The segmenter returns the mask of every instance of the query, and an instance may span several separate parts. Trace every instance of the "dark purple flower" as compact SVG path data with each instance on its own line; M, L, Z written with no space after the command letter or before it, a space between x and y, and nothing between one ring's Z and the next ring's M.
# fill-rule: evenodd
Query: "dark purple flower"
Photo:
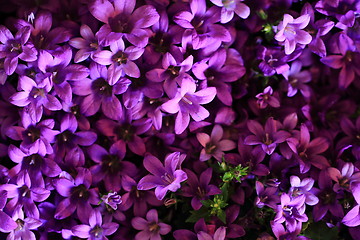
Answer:
M212 176L212 170L211 168L207 168L206 170L201 173L199 178L191 171L187 169L184 170L186 173L188 177L187 182L187 186L182 187L182 195L186 197L192 197L191 204L193 208L193 209L198 210L200 209L202 205L201 201L210 198L208 197L214 195L222 193L221 192L221 190L213 184L209 184L211 180Z
M161 163L159 159L151 155L145 156L143 163L145 168L151 173L140 180L138 184L138 190L147 190L155 188L155 194L158 199L161 200L165 197L167 191L175 192L181 187L180 184L187 179L187 174L183 170L179 169L182 163L185 158L185 155L178 152L173 153L168 155L165 159L165 164Z
M104 240L108 240L107 236L113 234L118 228L119 224L113 222L103 223L103 219L99 210L98 209L94 209L93 211L92 209L88 220L88 224L83 224L74 226L71 230L74 235L81 238L85 238L89 240L95 240L99 239Z
M202 106L199 104L206 104L212 101L216 94L216 88L210 87L200 90L196 92L196 84L192 80L184 79L182 82L181 87L176 94L175 97L166 102L162 105L162 109L167 112L173 114L177 113L175 124L175 133L180 134L184 131L189 124L190 120L190 115L196 122L203 120L211 114Z
M341 148L350 145L352 148L352 153L357 160L360 160L360 118L359 116L356 120L355 124L350 120L347 118L342 118L340 124L342 131L347 135L341 139L338 143L338 144Z
M18 65L18 59L28 62L34 62L37 58L37 52L32 43L28 43L30 35L30 27L25 27L19 30L15 36L15 38L12 34L6 27L0 25L0 44L0 58L5 58L4 63L5 74L9 75L13 74Z
M90 169L93 176L93 182L97 183L103 180L105 185L106 190L111 191L118 192L121 188L121 182L122 176L127 175L133 177L137 174L137 169L135 165L131 162L127 161L123 161L126 151L126 145L119 141L110 146L109 152L99 145L95 144L90 147L87 152L92 160L98 164L93 166Z
M336 69L340 69L339 80L339 88L346 88L354 81L355 75L360 76L360 71L359 67L360 61L360 54L357 50L352 39L345 34L340 34L338 38L338 42L339 50L340 55L329 55L321 59L321 62L331 67Z
M217 91L217 98L223 103L228 106L231 106L233 100L231 95L232 91L231 85L229 83L236 81L244 75L246 70L243 65L243 61L239 53L234 49L229 49L227 50L222 48L216 51L211 57L199 62L195 63L192 69L192 71L196 77L201 80L206 80L204 85L207 87L215 87Z
M272 208L276 210L277 206L276 204L279 203L280 199L277 193L278 192L278 188L274 187L269 187L265 188L263 184L261 182L257 181L256 182L256 190L257 196L255 202L256 206L260 208L267 206Z
M110 2L109 0L95 0L89 5L89 9L92 15L100 21L105 23L96 34L99 40L103 45L108 46L112 43L119 40L123 36L131 43L136 46L141 47L146 46L150 35L146 28L150 27L159 21L159 15L153 6L148 5L144 5L134 10L136 2L135 0L129 0L125 2L121 0L115 0Z
M297 154L294 155L297 160L299 161L300 165L300 172L305 173L309 171L311 166L312 165L320 169L323 169L330 166L328 160L324 156L318 155L324 152L329 146L328 140L322 137L318 137L310 141L310 134L308 128L305 124L302 124L300 130L300 140L297 146Z
M307 14L299 17L295 19L289 14L285 14L283 19L277 27L278 32L275 36L275 39L285 45L285 53L288 55L294 52L295 48L296 48L296 44L300 44L302 48L306 45L310 43L312 39L311 35L303 29L309 24L310 20L310 16Z
M54 217L57 219L63 219L68 217L76 211L79 219L83 222L87 222L89 218L92 211L92 208L90 204L95 205L99 204L99 194L97 188L90 188L92 183L92 176L89 170L85 168L77 168L78 173L75 179L74 179L68 174L64 172L59 178L53 180L53 184L56 190L64 198L58 205Z
M141 230L140 232L136 234L135 239L136 240L150 240L161 239L160 235L164 235L168 234L171 230L171 226L167 224L160 222L159 222L157 210L153 209L152 209L148 211L146 215L146 219L140 217L136 217L132 219L131 223L133 227L137 230Z
M281 125L278 121L273 119L274 118L269 118L266 122L264 129L258 122L254 120L249 120L247 124L248 128L253 135L248 136L244 139L244 143L248 145L260 145L264 152L270 155L273 153L278 143L284 142L291 135L287 132L282 130L278 130Z
M242 3L242 0L211 0L212 3L219 7L223 7L221 9L221 23L226 23L232 20L234 15L234 11L240 18L246 19L250 14L250 9L246 4Z
M224 151L229 151L235 148L236 146L235 142L231 140L227 139L223 139L223 135L224 135L222 127L219 125L215 125L211 133L211 136L205 133L197 133L196 137L203 148L201 151L199 160L202 161L206 161L213 157L220 162L222 161L222 158L224 154Z

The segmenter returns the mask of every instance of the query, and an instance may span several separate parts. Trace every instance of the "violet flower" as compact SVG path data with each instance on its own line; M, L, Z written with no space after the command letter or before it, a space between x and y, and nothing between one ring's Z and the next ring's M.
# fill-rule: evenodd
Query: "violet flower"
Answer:
M247 124L248 128L253 135L248 136L244 139L244 143L248 145L259 145L266 154L271 155L274 151L278 143L284 142L291 135L287 132L282 130L278 130L280 127L280 123L272 118L269 118L266 122L264 129L257 121L253 120L249 120Z
M310 71L306 70L301 71L302 67L302 63L299 61L294 61L291 66L288 72L285 73L285 77L288 83L288 92L286 96L291 97L295 96L298 91L307 99L310 99L311 89L306 83L310 82L312 78Z
M221 9L221 23L226 23L232 20L234 15L234 11L240 18L246 19L250 14L250 9L246 4L242 3L242 0L210 0L212 3L219 7L223 7Z
M145 168L151 173L140 180L138 184L138 190L147 190L155 188L155 194L158 199L161 200L165 197L167 191L175 192L181 187L180 184L187 179L187 174L183 170L179 169L181 164L185 158L185 155L178 152L175 152L168 155L165 159L165 165L162 164L159 159L151 155L145 156L143 163Z
M101 44L107 46L120 39L124 36L129 42L138 47L143 47L147 45L150 33L145 29L155 24L159 19L159 15L153 6L147 5L142 6L134 10L136 2L136 0L129 0L125 2L121 0L116 0L112 1L106 0L94 0L89 5L89 10L94 17L100 21L105 23L96 34Z
M115 192L110 192L107 194L102 196L101 199L106 205L111 207L113 210L117 210L118 206L118 205L122 203L121 196L119 195Z
M184 170L186 173L188 177L187 182L187 186L182 187L182 195L186 197L192 197L191 204L193 208L193 209L198 210L200 209L202 205L201 201L210 198L208 197L214 195L222 193L221 192L221 190L213 184L209 184L212 177L212 170L211 168L207 168L206 170L201 173L199 178L191 171L187 169Z
M81 112L86 116L91 116L98 112L101 106L102 113L109 118L114 120L118 120L123 117L123 108L121 103L115 95L121 94L125 92L128 87L131 83L131 81L125 78L122 78L112 85L109 83L110 79L108 79L110 73L106 67L93 62L90 65L90 79L86 78L79 81L74 81L72 91L76 94L80 96L84 96L81 102L80 107Z
M16 222L17 226L14 230L11 231L7 237L7 240L36 240L36 238L35 234L30 230L37 230L42 224L42 222L36 218L35 218L28 216L25 219L24 213L21 208L16 210L13 214L12 219Z
M270 87L272 86L269 86L265 88L263 92L258 94L255 96L257 99L257 104L259 105L260 109L264 109L265 108L269 105L272 107L276 108L280 107L280 103L278 98L279 97L274 94L273 96L273 89Z
M24 107L29 106L28 109L31 118L37 122L39 122L42 116L43 112L43 107L47 108L46 109L54 111L62 109L60 101L54 96L49 93L52 88L49 78L39 79L34 80L26 76L20 76L18 86L22 91L18 92L11 96L10 101L13 104L20 107Z
M0 44L0 58L5 58L4 63L4 69L6 74L10 75L14 73L18 65L18 59L28 62L34 62L37 58L37 52L32 43L28 43L30 35L30 27L25 27L19 30L15 36L15 38L12 34L6 27L0 25Z
M5 191L0 191L0 231L4 233L8 233L12 231L18 227L18 225L9 215L2 211L5 206L7 201L7 192Z
M219 125L215 125L212 130L211 135L211 136L205 133L197 133L196 137L203 148L201 151L199 160L202 161L206 161L213 157L220 162L222 161L222 158L224 154L224 151L229 151L235 148L236 146L235 142L231 140L227 139L222 139L223 137L223 130L221 126Z
M350 119L346 118L341 119L340 126L342 130L346 135L346 136L341 139L337 144L341 147L349 146L349 144L352 148L352 151L351 151L354 157L358 160L360 160L360 117L358 117L355 122L355 125Z
M274 222L282 223L285 222L286 228L291 232L295 231L297 226L299 222L304 222L308 221L308 218L305 212L305 196L303 195L299 196L295 198L291 198L290 196L285 193L283 193L280 198L281 202L281 206L279 204L276 210L277 212L275 217Z
M351 209L344 217L342 220L342 223L347 226L350 227L355 227L360 225L360 215L359 208L360 210L360 205L357 205Z
M120 78L126 75L130 77L136 78L140 77L140 71L137 65L133 61L139 58L144 52L144 48L142 48L131 46L125 49L125 45L124 40L120 39L110 44L110 50L112 51L107 50L103 50L96 53L93 56L94 61L102 65L110 65L108 69L109 83L110 85L114 85Z
M74 58L74 62L77 63L81 62L85 60L90 56L90 58L94 60L93 57L94 53L95 53L101 50L101 48L99 45L98 40L89 26L85 24L83 24L80 28L80 33L81 37L74 38L69 41L69 45L80 50L75 54Z
M97 188L90 188L92 183L92 176L89 170L85 168L78 168L78 174L74 180L69 174L65 173L57 179L53 179L53 184L57 192L65 198L57 205L56 211L54 217L57 219L63 219L70 216L76 211L79 219L83 222L87 222L90 216L92 209L91 204L96 206L99 202L99 196Z
M272 208L276 210L277 206L276 204L279 203L280 199L277 193L278 192L278 188L274 187L269 187L265 188L263 184L261 182L257 181L256 182L256 190L257 196L255 202L256 206L260 208L267 206Z
M310 178L306 178L301 180L298 176L292 176L291 175L290 180L291 187L290 187L288 195L294 198L305 195L305 203L312 206L317 204L319 200L311 191L312 188L314 184L315 180Z
M150 240L161 239L160 235L164 235L168 234L171 230L171 226L167 224L160 222L159 222L157 210L153 209L152 209L148 211L146 215L146 219L140 217L136 217L132 219L131 223L133 227L137 230L141 230L140 232L136 234L135 239L136 240Z
M303 47L311 42L312 38L310 34L303 29L309 24L310 18L308 14L301 16L295 19L289 14L285 14L283 20L279 24L277 28L278 30L277 34L275 35L275 39L285 45L285 53L288 55L294 52L295 48L296 48L296 44L302 44L299 46Z
M162 109L167 112L173 114L177 113L175 124L175 133L180 134L184 131L189 124L190 120L190 115L196 122L203 120L209 116L209 112L200 104L206 104L212 101L216 94L216 88L212 87L200 90L196 92L196 84L192 80L184 79L182 82L181 87L176 94L175 97L166 102L162 105Z
M81 238L85 238L89 240L95 240L99 239L104 240L108 240L107 236L113 234L118 228L119 224L111 222L107 223L103 223L103 220L100 212L97 208L93 210L92 209L88 220L88 224L83 224L74 226L71 230L74 235Z
M177 13L174 17L174 22L183 28L186 29L182 37L189 36L192 40L192 45L195 50L197 50L212 44L219 47L222 42L231 42L231 36L228 30L223 26L216 24L214 24L220 20L220 15L217 7L212 7L207 10L205 0L194 0L190 2L190 11L182 11Z

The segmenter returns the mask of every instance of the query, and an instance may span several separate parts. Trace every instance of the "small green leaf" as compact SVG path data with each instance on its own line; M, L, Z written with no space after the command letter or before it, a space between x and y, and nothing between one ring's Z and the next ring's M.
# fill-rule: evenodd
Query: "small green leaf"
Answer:
M195 211L190 211L191 215L186 221L186 222L193 223L197 222L199 219L204 218L205 218L205 219L209 217L209 212L210 212L208 208L203 206L199 210Z
M226 223L226 215L225 211L220 211L221 212L218 212L217 216L225 225Z

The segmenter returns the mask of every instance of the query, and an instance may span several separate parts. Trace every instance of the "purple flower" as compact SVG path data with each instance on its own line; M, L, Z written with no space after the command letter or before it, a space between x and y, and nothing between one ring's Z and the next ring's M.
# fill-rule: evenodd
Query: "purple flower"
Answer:
M74 62L76 63L81 62L85 60L90 56L92 60L93 58L93 54L101 50L101 48L99 45L97 37L94 34L89 26L85 24L83 24L80 28L80 34L82 38L79 37L71 39L69 42L69 45L80 50L75 54L74 58Z
M269 118L266 122L264 129L258 122L254 120L249 120L247 123L248 128L253 135L248 136L244 139L244 143L248 145L260 145L263 151L269 155L273 153L278 144L283 142L291 136L288 132L281 130L277 130L281 127L280 123L272 118Z
M360 215L359 208L360 210L360 205L357 205L351 209L344 217L342 220L342 223L347 226L350 227L355 227L360 225Z
M256 206L260 208L267 206L272 208L276 210L277 206L276 204L279 203L280 200L278 194L277 195L278 188L274 187L267 187L266 190L264 186L261 182L257 181L256 182L256 190L257 196L255 202Z
M153 6L147 5L142 6L134 10L136 2L135 0L130 0L126 1L118 0L111 1L105 0L94 0L89 6L90 11L93 16L102 22L107 23L102 26L96 35L101 43L106 46L120 39L124 36L129 42L138 47L143 47L147 45L148 41L149 33L146 29L159 21L159 15Z
M141 230L140 232L136 234L135 239L136 240L150 240L161 239L160 235L164 235L168 234L171 230L171 226L167 224L160 222L159 223L158 215L157 211L154 209L152 209L148 211L146 215L146 219L140 217L136 217L132 219L131 223L133 227L137 230Z
M179 169L181 164L185 158L185 155L178 152L173 153L168 155L165 159L165 165L162 164L159 159L151 155L145 156L143 163L145 168L151 173L140 180L138 184L138 190L147 190L155 188L155 194L158 199L161 200L165 197L167 191L175 192L181 187L180 184L187 179L187 174L183 170Z
M200 80L206 80L203 84L207 87L215 87L217 91L217 98L223 103L228 106L231 106L233 100L232 93L231 95L232 89L230 83L236 81L244 75L246 70L243 65L243 61L239 53L234 49L229 49L227 50L223 48L216 51L211 57L199 62L195 63L192 69L192 71L196 77Z
M356 46L354 44L353 40L345 34L340 34L338 38L338 43L340 55L329 55L321 59L321 62L331 67L336 69L340 69L339 80L339 88L346 88L355 80L355 75L360 76L360 71L359 67L360 61L360 53L356 50Z
M112 85L109 83L110 79L108 79L110 73L106 67L92 62L90 65L90 79L86 78L79 81L74 81L72 90L76 94L80 96L84 96L81 102L80 107L81 112L86 116L91 116L98 112L101 106L102 113L109 118L114 120L118 120L122 118L123 112L123 108L121 103L115 95L121 94L125 92L128 87L131 83L131 81L125 78L121 78Z
M132 46L125 48L124 40L120 39L110 44L110 50L112 51L107 50L103 50L94 54L93 57L94 61L102 65L110 65L108 70L109 82L110 85L114 85L120 78L126 75L130 77L136 78L140 77L140 71L137 65L133 61L139 58L144 52L144 48L141 48Z
M303 96L307 99L310 99L311 89L306 83L310 82L312 78L310 71L307 70L301 71L302 67L302 63L299 61L294 61L291 66L289 71L285 73L285 77L288 83L288 91L287 96L290 97L294 97L299 90Z
M118 205L122 203L122 200L120 195L119 195L115 192L110 192L107 194L102 196L101 199L106 205L110 206L113 210L117 210Z
M163 87L166 93L170 97L174 97L177 92L177 85L181 85L183 78L192 79L192 78L187 72L192 68L193 62L193 56L189 56L185 59L181 61L177 59L170 53L165 53L162 59L162 68L157 68L153 69L146 73L146 77L153 82L164 82Z
M209 116L209 112L202 106L199 104L206 104L212 101L216 94L216 88L212 87L200 90L196 92L196 84L192 80L184 79L182 82L180 90L176 93L175 97L166 102L162 105L162 109L167 112L173 114L177 113L175 124L175 133L180 134L184 131L189 124L190 120L190 116L197 122L203 120Z
M288 55L294 52L296 44L301 44L301 47L303 47L311 42L312 38L310 34L302 29L303 29L309 24L310 20L310 16L307 14L299 17L295 19L289 14L285 14L283 21L280 22L277 28L278 30L277 34L275 35L275 39L285 45L285 53Z
M352 148L352 153L354 157L358 160L360 160L360 118L359 116L356 120L355 125L350 119L346 118L341 119L340 126L342 130L346 135L346 136L341 139L337 144L341 147L349 146L349 144Z
M50 191L42 187L33 187L31 181L29 174L25 171L20 173L17 178L16 184L3 184L0 188L0 190L6 190L8 198L12 198L7 204L5 210L12 212L19 208L24 208L25 214L29 217L36 218L34 219L39 219L39 211L37 207L34 202L41 202L47 199L50 195Z
M188 177L187 182L188 186L186 186L182 187L182 195L186 197L192 197L191 204L193 208L193 209L198 210L200 209L202 205L201 200L206 200L210 196L218 194L222 193L221 192L221 190L213 184L209 184L212 177L212 170L211 168L207 168L206 170L201 173L199 179L198 178L193 172L187 169L185 169L185 171Z
M310 239L304 236L297 236L301 233L302 227L302 223L300 222L297 223L296 226L295 230L291 231L288 230L290 229L285 229L283 225L280 223L273 221L271 221L271 227L275 236L280 240L290 239L293 240L310 240Z
M46 109L54 111L62 109L60 101L55 97L48 93L52 90L52 85L49 78L39 79L34 80L26 76L20 76L19 79L18 88L22 90L21 92L18 92L11 96L10 101L13 104L20 107L24 107L29 106L28 109L31 117L34 121L39 122L42 116L43 112L43 107L47 108Z
M219 7L223 7L221 9L221 23L226 23L232 20L234 15L234 11L240 18L246 19L250 14L250 9L248 6L241 2L243 0L210 0L212 3Z
M308 217L305 213L305 196L303 195L299 196L295 198L291 198L290 196L285 193L283 193L280 198L281 202L281 206L279 204L276 210L277 212L275 217L274 222L281 223L285 222L286 228L291 232L295 231L299 222L304 222L308 221Z
M288 195L294 198L305 195L305 203L312 206L317 204L319 200L311 191L312 188L314 184L314 179L308 178L306 178L302 180L297 176L291 176L290 178L290 182L291 186Z
M36 236L35 235L31 230L35 230L42 225L42 222L36 218L35 218L28 216L25 219L24 213L21 208L16 210L13 214L12 219L16 222L17 226L15 229L10 232L7 238L7 240L26 240L24 239L31 240L36 240Z
M132 177L136 175L138 171L135 165L131 162L127 161L123 161L126 151L126 145L119 141L111 145L109 152L99 145L95 144L90 147L87 152L90 157L98 165L91 166L90 170L93 176L93 182L96 183L103 181L106 189L109 191L113 191L118 192L121 188L121 182L122 176L127 175Z
M201 161L205 161L209 160L212 156L221 163L224 152L225 151L229 151L235 148L236 146L235 142L231 140L227 139L222 139L223 137L223 130L221 126L219 125L215 125L211 133L211 136L205 133L197 133L197 135L196 136L200 144L204 147L201 151L199 160Z
M30 35L30 27L25 27L19 30L15 37L12 34L6 27L0 25L0 42L3 44L0 44L0 58L5 58L4 63L5 74L9 75L13 74L18 65L18 59L28 62L34 62L37 58L37 52L33 45L28 42Z
M220 15L217 7L206 8L206 0L194 0L190 2L190 11L182 11L177 13L174 17L174 22L186 30L183 34L183 38L188 37L192 38L192 43L193 49L197 50L208 46L209 45L213 45L219 47L222 42L231 42L231 36L228 30L223 26L216 24L214 24L220 20Z
M83 224L74 226L71 230L74 235L81 238L85 238L89 240L95 240L99 239L104 240L108 240L107 236L113 234L118 228L119 224L111 222L105 223L103 223L103 220L100 212L97 208L93 210L92 209L88 220L88 224Z
M4 233L7 233L12 231L18 227L17 223L7 214L4 211L3 213L3 208L5 207L7 200L7 192L5 191L0 191L0 231Z
M97 188L90 188L92 181L92 176L89 170L84 168L77 168L78 174L74 180L68 173L63 173L58 179L54 179L53 184L57 192L65 198L57 205L56 211L54 217L57 219L63 219L68 217L76 211L79 219L83 222L87 222L89 218L92 211L92 208L90 204L97 205L99 202L99 196Z
M270 85L264 89L263 93L260 93L255 96L257 99L257 104L259 105L260 109L264 109L265 108L269 105L272 107L276 108L280 107L280 103L278 97L278 96L273 95L273 90Z

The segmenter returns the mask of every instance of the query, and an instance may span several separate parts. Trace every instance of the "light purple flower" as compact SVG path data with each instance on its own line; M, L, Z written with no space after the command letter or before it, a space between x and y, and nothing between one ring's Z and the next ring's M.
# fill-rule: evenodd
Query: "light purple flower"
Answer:
M311 178L307 178L300 180L301 179L297 176L291 176L290 178L290 182L291 186L289 190L289 196L293 197L298 197L304 195L305 195L305 203L312 206L317 204L319 200L311 191L315 181Z
M288 83L288 91L287 96L290 97L294 97L299 90L303 96L307 99L310 99L311 89L306 83L310 82L312 78L310 71L306 70L301 71L302 69L302 63L299 61L294 61L291 66L288 72L287 71L284 75Z
M184 132L190 121L190 116L197 122L203 120L211 114L200 104L206 104L212 101L216 94L216 88L212 87L200 90L196 92L196 84L192 80L184 79L182 82L181 87L176 94L175 97L166 102L162 105L162 109L167 112L173 114L177 113L175 124L175 133L180 134Z
M178 152L173 153L168 155L165 159L165 165L162 164L159 159L151 155L145 156L143 163L145 168L151 173L140 180L138 184L138 190L147 190L155 188L155 194L158 199L161 200L165 197L167 191L176 192L181 186L180 184L187 179L187 175L184 171L179 168L181 164L185 158L185 155Z
M308 14L301 16L295 19L289 14L285 14L283 20L279 24L277 28L278 30L277 34L275 35L275 39L285 45L285 53L288 55L294 52L296 44L301 44L301 47L303 47L311 42L312 38L310 34L303 29L309 24L310 18Z
M39 219L28 216L25 219L24 213L21 209L17 209L13 214L12 218L17 224L17 228L11 231L7 237L7 240L36 240L36 238L35 234L30 230L36 230L43 224Z
M94 54L93 57L94 61L102 65L110 65L108 71L109 71L108 76L110 85L114 85L120 78L126 75L130 77L136 78L140 77L140 71L137 65L133 61L139 58L144 52L144 48L141 48L132 46L125 48L124 40L120 39L110 44L110 50L112 51L107 50L103 50Z
M232 20L234 15L234 11L240 18L246 19L250 14L250 8L245 4L241 2L244 0L210 0L212 3L219 7L223 7L221 9L221 23L226 23Z
M280 102L278 96L274 94L273 96L273 88L272 90L271 86L269 86L265 88L263 92L258 94L255 96L257 99L257 104L259 105L260 109L264 109L265 108L269 105L272 107L276 108L280 107Z

